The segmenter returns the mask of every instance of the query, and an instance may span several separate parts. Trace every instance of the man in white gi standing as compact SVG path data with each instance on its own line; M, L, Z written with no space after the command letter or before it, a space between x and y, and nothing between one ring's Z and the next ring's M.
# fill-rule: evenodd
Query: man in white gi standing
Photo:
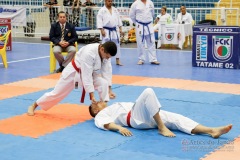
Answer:
M130 11L130 15L129 15L135 25L136 31L137 46L138 56L139 60L137 64L142 65L144 64L146 57L145 44L145 40L147 45L149 54L148 53L149 61L152 64L158 65L161 63L157 61L155 44L155 40L153 26L154 9L154 5L152 1L150 0L136 0L131 6Z
M65 98L74 88L76 84L83 87L83 91L81 99L82 104L84 102L85 92L89 93L92 103L97 103L96 99L94 95L94 91L97 90L101 101L107 102L111 98L115 98L115 94L113 93L111 88L112 82L112 72L111 57L116 55L117 48L115 43L110 41L103 44L96 43L87 45L81 48L76 54L75 59L72 60L63 71L60 78L55 87L51 92L47 92L41 97L32 105L28 109L28 115L34 115L34 111L38 105L44 110L48 110L55 105Z
M107 41L112 41L117 45L116 64L121 66L122 65L120 61L121 54L120 51L120 34L122 34L122 21L120 18L117 8L113 7L112 4L112 0L105 0L105 5L98 11L97 18L97 28L101 30L102 43L104 43Z
M99 129L107 130L116 131L125 136L132 136L132 133L127 129L122 126L127 126L132 127L138 129L143 129L158 128L159 133L167 137L175 137L175 134L168 129L179 130L188 134L207 134L214 138L218 138L223 134L227 133L231 130L232 126L231 124L226 126L216 127L218 128L208 127L204 126L188 118L178 114L165 111L160 109L161 105L156 96L154 92L151 88L146 88L138 98L135 103L129 102L119 102L107 107L105 102L100 102L93 104L89 107L89 111L91 116L95 117L95 124Z

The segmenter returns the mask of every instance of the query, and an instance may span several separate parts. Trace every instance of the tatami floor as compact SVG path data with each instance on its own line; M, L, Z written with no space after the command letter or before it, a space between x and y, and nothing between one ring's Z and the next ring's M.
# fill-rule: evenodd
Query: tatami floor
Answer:
M75 90L59 104L48 111L37 110L36 115L32 117L26 115L27 108L44 93L51 90L54 86L59 78L60 74L49 74L49 42L21 42L14 40L13 44L13 50L8 52L8 62L9 66L6 70L0 61L0 160L12 160L19 159L40 160L44 159L49 160L58 159L65 160L97 160L101 159L108 160L117 159L146 160L195 160L199 159L210 160L237 160L240 156L240 70L205 68L200 68L192 67L192 52L184 50L157 50L157 55L161 65L158 66L147 63L141 66L137 65L137 56L136 49L133 44L126 44L121 48L122 56L121 60L124 66L116 66L114 57L112 60L113 70L113 90L118 97L108 103L111 104L115 102L130 101L134 101L145 88L150 87L154 89L162 105L162 109L184 115L193 119L201 124L214 127L222 125L233 124L232 130L218 139L214 139L206 135L188 135L178 131L172 131L176 134L176 138L167 138L159 135L156 129L146 130L138 130L129 128L133 133L133 137L125 137L115 132L105 131L96 128L91 117L88 112L89 99L87 96L84 104L80 104L79 100L80 96L80 90ZM80 47L86 44L80 44Z

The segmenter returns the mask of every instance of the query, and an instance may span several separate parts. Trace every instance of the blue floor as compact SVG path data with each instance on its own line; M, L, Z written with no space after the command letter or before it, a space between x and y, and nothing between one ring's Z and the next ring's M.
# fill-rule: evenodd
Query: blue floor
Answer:
M40 160L44 159L49 160L57 159L64 160L100 160L98 159L110 160L114 159L119 160L125 159L138 160L197 160L225 143L233 140L240 135L240 115L240 95L183 90L154 87L156 94L162 105L162 109L173 112L185 115L204 125L215 126L233 124L233 129L227 134L218 139L213 139L205 135L187 135L177 131L172 131L176 134L176 138L167 138L158 134L156 129L146 130L138 130L130 128L134 135L131 137L124 137L117 133L100 130L94 126L93 120L91 120L44 135L37 139L0 133L0 160L30 159L35 160ZM124 65L123 67L115 66L115 61L113 58L113 74L120 75L125 75L183 79L240 84L240 70L197 68L191 67L191 52L181 51L158 50L157 55L161 64L160 66L154 66L146 63L142 66L136 65L137 61L136 49L122 49L122 56L121 60ZM36 77L49 74L49 45L41 44L13 43L13 51L8 53L9 69L4 69L2 64L0 64L0 84L4 84ZM0 119L4 119L23 114L26 112L28 106L48 90L44 90L37 92L2 100L0 100ZM120 101L134 101L138 96L146 87L122 85L113 85L113 89L118 98L109 103ZM68 103L79 104L79 91L74 90L69 96L64 99L61 103ZM87 97L85 104L89 104L89 100Z
M124 48L122 51L122 56L121 60L124 65L125 66L121 67L113 65L113 74L122 75L143 76L182 79L197 80L201 81L218 82L240 84L240 70L223 69L213 68L206 68L192 67L192 56L190 51L181 51L161 50L157 50L157 55L158 59L161 63L161 65L157 66L150 65L149 63L146 63L142 66L136 64L138 60L137 57L136 49L128 49ZM1 73L0 84L12 82L49 74L49 44L39 44L31 43L33 44L23 43L13 43L13 50L8 53L9 68L7 69L4 68L2 63L0 63L0 75ZM116 59L112 58L113 64L115 64L115 60Z

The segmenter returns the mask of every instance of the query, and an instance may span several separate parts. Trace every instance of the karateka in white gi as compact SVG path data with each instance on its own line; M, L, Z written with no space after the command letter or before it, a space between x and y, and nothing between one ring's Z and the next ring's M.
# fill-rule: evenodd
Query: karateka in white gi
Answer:
M146 41L148 52L149 62L152 64L158 65L160 64L157 60L155 44L155 40L153 26L154 9L154 5L152 1L150 0L137 0L131 5L130 12L130 17L135 24L136 32L137 45L138 57L139 60L137 64L142 65L143 65L146 59L145 42Z
M112 41L117 45L116 64L121 66L122 65L120 61L121 54L120 49L120 34L122 34L122 21L120 18L120 16L118 10L113 6L112 5L112 0L105 0L105 5L98 11L97 18L97 28L100 29L101 33L102 44L103 43L105 43L107 41Z
M192 15L186 11L186 8L183 4L180 8L180 11L182 12L178 13L176 21L176 23L181 24L192 24L193 22ZM184 44L183 44L186 49L188 46L189 36L187 36L186 35L185 40Z
M87 45L81 48L76 54L75 58L67 66L63 71L60 78L57 83L55 87L51 92L47 92L28 108L28 115L34 115L34 111L38 105L44 110L48 110L55 105L65 98L74 88L77 83L83 90L81 101L83 104L84 100L85 92L89 94L92 103L97 103L96 99L94 95L94 91L97 90L99 95L100 100L107 102L111 98L115 98L115 94L113 93L111 88L112 82L112 72L111 57L116 55L117 48L115 43L110 41L103 44L96 43Z
M164 23L164 24L169 23L171 23L173 20L171 15L166 12L167 11L167 7L165 6L164 5L161 9L161 14L158 15L155 20L155 24L159 24Z
M180 8L180 11L182 12L178 13L176 21L177 24L192 24L193 21L192 16L191 14L186 11L186 8L183 4Z
M95 103L89 106L89 110L90 114L94 117L96 126L101 129L106 130L116 131L125 136L132 136L132 133L127 129L122 126L127 126L132 127L138 129L145 129L158 128L158 132L164 136L171 137L175 137L175 134L168 129L179 130L188 134L207 134L214 138L217 138L223 134L227 133L231 130L232 126L231 124L215 128L211 127L207 127L200 124L190 119L179 114L174 113L162 110L160 111L161 105L156 96L152 88L146 88L138 98L135 103L127 102L120 102L106 107L106 103L102 102Z

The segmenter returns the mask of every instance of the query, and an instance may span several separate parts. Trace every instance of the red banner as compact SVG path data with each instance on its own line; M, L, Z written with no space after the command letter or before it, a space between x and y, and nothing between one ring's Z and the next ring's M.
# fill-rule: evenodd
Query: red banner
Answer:
M2 36L9 30L11 30L11 19L0 18L0 36ZM11 51L12 49L12 38L10 33L10 36L8 40L7 46L6 48ZM3 48L4 42L0 41L0 48Z

